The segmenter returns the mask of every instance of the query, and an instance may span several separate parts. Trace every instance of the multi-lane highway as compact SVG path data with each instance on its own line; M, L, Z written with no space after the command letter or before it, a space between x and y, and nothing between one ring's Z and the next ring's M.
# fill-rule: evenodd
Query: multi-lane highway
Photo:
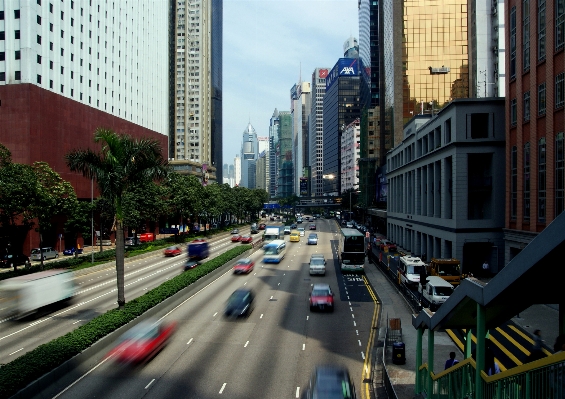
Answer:
M0 320L0 358L2 363L7 363L42 344L73 330L96 316L116 307L117 292L116 287L115 266L110 263L107 269L85 274L76 277L77 294L70 303L42 309L39 313L18 321L10 319ZM186 246L184 246L182 255L174 258L164 257L162 250L147 257L134 258L125 264L125 293L127 302L141 295L165 281L181 273L183 264L186 259ZM216 256L239 244L231 243L229 234L215 239L210 242L211 253L210 257Z
M101 360L92 370L84 370L74 383L62 388L57 397L64 398L155 398L172 397L205 398L227 397L232 398L300 398L316 364L339 364L348 367L360 398L369 398L368 384L362 381L371 373L368 349L372 348L373 328L377 322L376 304L372 290L361 276L342 275L334 259L337 241L335 221L317 220L319 245L308 246L304 236L299 243L288 242L285 259L278 265L261 263L262 251L255 252L251 257L256 263L255 270L248 275L234 275L229 271L218 275L211 284L188 299L180 306L162 317L177 323L177 330L171 342L154 358L143 366L134 368L121 366L111 360ZM223 318L223 312L226 300L233 291L242 287L251 288L255 294L255 309L248 318L237 320ZM314 282L329 282L335 293L336 310L332 313L310 312L307 297ZM153 261L161 265L138 276L130 276L130 283L142 277L162 281L167 277L156 272L169 267L177 273L182 259L165 260L158 258ZM328 259L326 276L310 277L308 269L308 262L311 253L323 253ZM152 261L148 260L146 265L129 266L135 270L150 266ZM107 303L110 308L115 299L112 293ZM135 291L143 292L143 286L138 286ZM101 312L94 307L89 313ZM61 314L59 319L72 318ZM94 280L88 287L94 290ZM108 284L107 291L115 289Z

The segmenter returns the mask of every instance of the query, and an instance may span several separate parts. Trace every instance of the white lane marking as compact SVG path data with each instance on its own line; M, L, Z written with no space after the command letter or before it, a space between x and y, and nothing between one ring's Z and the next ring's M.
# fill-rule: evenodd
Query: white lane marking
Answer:
M352 308L353 307L350 307L350 311L353 311Z
M250 341L247 341L244 346L244 348L248 346L249 342Z
M351 306L351 302L349 300L349 306Z
M302 350L305 350L305 344L303 344L303 346Z
M271 296L270 299L271 301L273 298L273 296Z
M146 389L148 389L151 384L156 380L154 379L153 378L145 388Z
M359 346L362 346L361 342L359 339L358 342Z
M348 301L349 300L349 296L347 296Z
M307 316L306 320L308 321L309 320L309 316Z
M359 335L359 333L357 329L356 331L356 335Z
M353 321L354 326L356 327L356 323L357 322Z
M352 318L354 318L354 314L352 312Z
M187 343L187 345L191 345L190 344L193 340L193 338L191 338Z
M223 394L222 393L226 386L226 383L224 383L221 388L219 392L219 394Z
M361 352L362 359L365 360L365 357L364 352Z
M78 323L82 321L83 320L78 320L72 323L73 325Z
M297 387L296 389L296 393L295 398L299 398L300 387Z
M246 281L244 284L244 287L247 283Z
M283 273L283 277L285 274L286 273Z
M56 399L67 391L96 369L107 361L113 357L111 355L103 360L80 377L62 391L52 398L52 399Z
M215 313L214 313L213 317L214 317L219 313L217 312Z
M256 273L255 271L254 275L258 274Z
M279 281L278 286L280 286L280 282Z
M261 320L263 318L263 314L261 314L260 317Z
M24 349L25 348L21 348L9 354L9 356L10 356Z

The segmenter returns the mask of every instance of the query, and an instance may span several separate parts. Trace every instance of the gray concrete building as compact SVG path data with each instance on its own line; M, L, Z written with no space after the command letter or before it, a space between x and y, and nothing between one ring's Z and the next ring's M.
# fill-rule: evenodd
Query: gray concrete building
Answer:
M504 98L462 99L454 100L435 115L416 115L404 126L404 140L387 154L388 203L387 208L387 234L389 239L418 256L424 256L428 261L432 258L456 258L460 260L464 272L481 273L483 263L487 261L490 266L490 271L496 273L504 266L504 246L503 233L505 209L505 127Z

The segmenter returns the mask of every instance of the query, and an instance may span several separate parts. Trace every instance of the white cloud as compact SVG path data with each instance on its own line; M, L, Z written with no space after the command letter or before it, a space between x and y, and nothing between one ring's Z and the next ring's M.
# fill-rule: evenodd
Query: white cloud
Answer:
M351 35L358 38L358 17L357 0L224 0L223 31L223 163L233 163L234 155L240 151L243 131L250 121L260 136L267 136L269 121L275 108L282 110L290 110L290 88L299 81L300 74L303 81L310 81L313 70L317 67L333 67L338 58L343 57L343 44Z

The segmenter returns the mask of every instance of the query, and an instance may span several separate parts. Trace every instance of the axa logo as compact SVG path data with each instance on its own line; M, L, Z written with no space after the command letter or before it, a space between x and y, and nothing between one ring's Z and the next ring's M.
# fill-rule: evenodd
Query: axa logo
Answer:
M351 75L355 73L354 68L352 67L345 67L340 71L340 75Z

